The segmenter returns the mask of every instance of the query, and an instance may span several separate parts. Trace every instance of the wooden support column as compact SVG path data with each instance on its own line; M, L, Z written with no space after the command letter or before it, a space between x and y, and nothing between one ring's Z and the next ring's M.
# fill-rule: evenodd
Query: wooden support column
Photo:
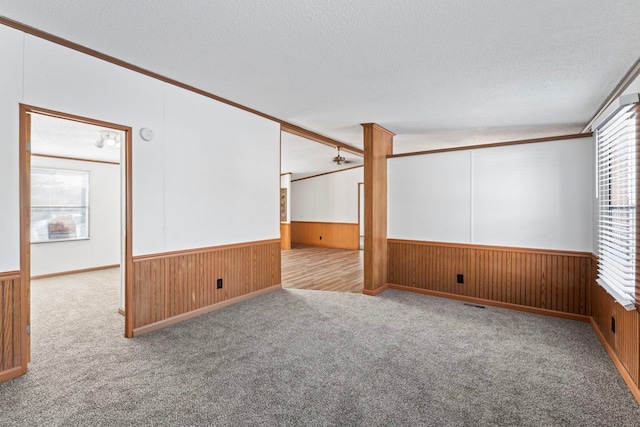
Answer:
M364 256L364 286L363 293L367 295L376 295L386 289L387 283L387 156L392 154L393 148L393 138L395 134L374 123L362 124L364 131L364 204L365 208L364 217L364 231L365 235Z

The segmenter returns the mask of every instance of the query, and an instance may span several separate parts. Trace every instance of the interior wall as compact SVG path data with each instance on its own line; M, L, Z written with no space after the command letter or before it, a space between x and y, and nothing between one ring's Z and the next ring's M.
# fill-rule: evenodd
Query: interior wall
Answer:
M362 182L364 178L363 168L356 168L347 170L294 181L292 183L291 212L293 221L322 222L347 223L358 224L358 182Z
M411 240L591 252L593 248L593 231L594 175L593 166L594 146L593 137L575 139L403 157L389 159L389 238Z
M120 165L84 161L32 156L31 163L32 167L90 171L89 209L90 215L90 239L84 240L38 243L31 245L31 275L36 276L120 264Z
M291 186L291 242L317 246L355 250L359 248L358 205L358 183L364 180L364 168L356 168L338 172L292 181Z
M3 96L0 100L2 126L0 131L3 166L0 170L3 199L8 203L0 214L4 224L0 241L0 270L19 269L18 138L18 103L26 104L125 125L133 126L133 255L139 255L199 247L278 238L278 209L275 203L279 186L279 124L233 107L4 26L0 26L0 33L3 57L0 80ZM139 130L145 126L155 131L155 139L149 142L140 139Z
M544 310L569 316L588 316L592 312L589 279L593 246L592 227L595 184L593 164L594 148L593 137L475 149L389 159L389 188L388 281L391 287L479 302L488 302Z
M18 103L22 100L23 78L23 33L4 26L0 25L0 89L0 194L2 198L2 209L0 209L0 258L0 272L20 270L19 247L20 237L19 214L19 152L18 148L19 130L19 114Z

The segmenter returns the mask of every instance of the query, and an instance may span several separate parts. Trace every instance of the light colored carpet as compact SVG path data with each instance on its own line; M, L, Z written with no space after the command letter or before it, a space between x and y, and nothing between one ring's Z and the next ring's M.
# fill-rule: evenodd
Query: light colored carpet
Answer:
M587 324L495 308L477 309L455 301L390 290L376 297L334 292L282 290L229 307L135 339L123 339L123 319L118 313L118 270L110 270L33 282L32 361L28 375L0 385L0 426L101 425L255 425L354 426L429 425L640 426L640 408Z

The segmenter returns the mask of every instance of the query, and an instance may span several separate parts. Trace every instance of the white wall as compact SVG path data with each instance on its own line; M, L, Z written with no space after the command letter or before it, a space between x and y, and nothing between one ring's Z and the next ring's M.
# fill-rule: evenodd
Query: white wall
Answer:
M291 221L358 223L358 182L364 181L364 168L357 168L292 182L291 209Z
M266 239L277 239L279 235L278 217L280 127L277 123L100 60L0 25L0 166L0 193L2 204L0 211L0 271L19 270L18 137L18 103L26 104L133 127L133 252L137 255ZM157 135L153 141L145 142L138 136L142 127L152 128Z
M287 220L281 223L291 223L291 199L292 195L291 184L292 173L286 173L283 175L281 175L281 180L280 187L287 190L287 205L286 209L287 213Z
M0 25L0 172L0 236L0 272L20 270L19 249L20 240L19 225L19 153L18 147L19 129L19 116L18 103L22 100L23 77L23 59L22 52L24 35L16 30Z
M120 165L32 156L31 161L32 167L40 167L60 169L90 171L90 209L90 236L89 240L85 240L39 243L31 245L31 272L32 276L111 265L120 264Z
M569 140L460 151L390 159L388 163L389 195L388 237L402 239L580 251L593 251L593 234L594 172L593 167L594 145L592 137Z
M471 188L470 184L471 164L471 155L469 151L457 151L453 152L395 158L388 161L388 238L424 240L443 242L470 243L470 230Z
M278 124L174 86L165 85L165 132L167 142L165 146L166 159L171 159L164 173L165 199L164 203L165 221L165 250L174 250L279 238L279 199L280 129Z

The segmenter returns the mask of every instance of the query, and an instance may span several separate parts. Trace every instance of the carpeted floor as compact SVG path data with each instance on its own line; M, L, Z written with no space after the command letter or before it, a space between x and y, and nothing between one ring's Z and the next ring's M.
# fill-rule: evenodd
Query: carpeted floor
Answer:
M123 319L118 313L118 270L105 271L36 281L32 285L32 361L27 375L0 385L0 426L197 425L412 426L425 425L640 426L640 409L588 324L488 307L480 310L455 301L390 290L375 298L345 293L296 290L282 290L231 306L154 333L130 340L122 338Z

